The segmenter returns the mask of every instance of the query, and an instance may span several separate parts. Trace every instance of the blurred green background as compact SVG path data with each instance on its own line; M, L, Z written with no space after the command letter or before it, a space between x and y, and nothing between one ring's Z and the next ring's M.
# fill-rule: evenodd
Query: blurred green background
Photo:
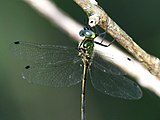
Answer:
M77 43L73 42L71 38L70 38L53 25L47 20L22 1L20 0L1 0L0 3L0 120L80 120L80 94L81 88L80 84L69 88L53 88L40 86L29 84L21 78L21 73L25 65L23 61L15 57L9 49L9 44L10 44L17 40L30 41L35 43L52 44L71 46L77 46ZM148 52L160 58L160 29L160 13L160 0L123 0L119 1L115 0L99 0L99 4L106 10L113 20L115 20L125 31L131 35L138 44ZM144 96L141 100L135 101L129 101L106 96L94 89L89 81L87 85L87 108L86 110L87 120L160 120L160 99L143 88ZM56 4L75 19L85 25L86 15L72 0L68 0L64 5L64 0L55 0Z

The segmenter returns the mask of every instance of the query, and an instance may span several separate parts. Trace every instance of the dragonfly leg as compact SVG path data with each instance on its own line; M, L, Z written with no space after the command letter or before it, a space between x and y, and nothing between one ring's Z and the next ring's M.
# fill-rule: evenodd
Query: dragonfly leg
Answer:
M103 42L101 42L93 41L97 44L105 47L108 47L116 40L114 39L107 45L101 43Z

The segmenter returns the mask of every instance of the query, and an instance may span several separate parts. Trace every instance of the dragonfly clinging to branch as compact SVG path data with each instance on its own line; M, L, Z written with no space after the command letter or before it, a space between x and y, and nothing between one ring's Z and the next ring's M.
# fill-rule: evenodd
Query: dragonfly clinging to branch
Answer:
M85 37L79 44L77 48L73 48L62 46L54 45L34 44L29 42L19 41L15 42L11 45L12 49L16 56L28 61L29 63L25 68L22 74L22 78L27 81L31 83L39 84L48 86L59 87L69 87L77 84L82 82L81 108L81 120L85 120L85 93L86 93L85 89L87 77L89 75L94 88L103 93L112 96L127 99L134 100L142 98L142 92L140 88L137 84L126 77L124 72L119 69L119 68L112 64L112 61L117 58L108 58L108 62L103 60L94 48L95 44L96 44L102 47L108 47L108 45L104 45L95 41L96 36L97 37L96 33L92 30L86 27L80 31L80 35ZM130 60L127 58L118 58L123 59L124 62Z

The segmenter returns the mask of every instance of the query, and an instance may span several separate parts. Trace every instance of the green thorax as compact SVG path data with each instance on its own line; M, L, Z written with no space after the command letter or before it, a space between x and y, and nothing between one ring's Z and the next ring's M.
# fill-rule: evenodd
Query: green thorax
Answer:
M90 38L86 38L80 42L78 47L79 53L79 57L80 55L84 63L90 65L92 61L93 55L94 45L94 41L92 40L95 40Z

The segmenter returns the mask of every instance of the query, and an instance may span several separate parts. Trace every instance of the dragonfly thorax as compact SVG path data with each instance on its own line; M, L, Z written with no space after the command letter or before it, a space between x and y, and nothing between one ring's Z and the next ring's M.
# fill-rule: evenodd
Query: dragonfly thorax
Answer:
M94 45L94 41L91 39L86 39L88 38L84 39L85 40L81 41L78 47L79 52L79 56L82 58L83 62L88 61L86 62L91 63L93 56Z

